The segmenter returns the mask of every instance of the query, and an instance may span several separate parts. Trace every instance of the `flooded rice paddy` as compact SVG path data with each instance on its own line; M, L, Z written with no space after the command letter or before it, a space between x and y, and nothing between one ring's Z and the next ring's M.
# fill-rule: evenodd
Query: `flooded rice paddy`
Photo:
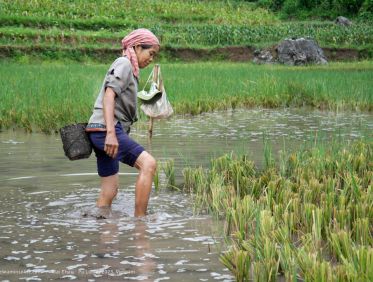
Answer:
M18 131L0 132L0 202L0 278L4 281L37 281L56 280L101 281L111 280L116 281L234 281L233 277L219 261L219 254L225 249L222 224L206 215L194 216L192 210L192 202L188 195L163 189L158 192L152 191L149 207L149 215L141 220L133 218L135 170L121 165L120 190L111 210L107 210L104 218L98 219L95 201L99 191L99 181L95 171L95 159L93 155L89 159L70 162L63 154L61 142L58 135L28 134ZM204 114L196 117L176 118L166 121L156 121L152 141L147 140L146 125L140 124L131 132L132 137L145 146L161 163L171 158L175 162L176 184L182 184L182 168L186 166L207 166L211 158L229 152L248 153L258 166L262 165L264 140L269 140L275 154L279 150L291 150L313 140L351 140L366 137L371 138L373 130L373 115L357 113L333 113L299 110L272 110L256 109Z

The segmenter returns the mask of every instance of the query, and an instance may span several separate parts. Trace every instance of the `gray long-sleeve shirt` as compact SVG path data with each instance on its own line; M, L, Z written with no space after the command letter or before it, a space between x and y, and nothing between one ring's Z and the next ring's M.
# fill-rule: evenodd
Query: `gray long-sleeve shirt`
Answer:
M89 120L89 123L97 123L106 125L103 112L103 98L107 87L111 87L116 94L114 112L114 125L119 121L125 131L128 131L131 124L137 120L136 110L137 104L137 100L138 80L133 76L132 65L127 57L118 57L112 64L107 72L99 94L95 102L93 113Z

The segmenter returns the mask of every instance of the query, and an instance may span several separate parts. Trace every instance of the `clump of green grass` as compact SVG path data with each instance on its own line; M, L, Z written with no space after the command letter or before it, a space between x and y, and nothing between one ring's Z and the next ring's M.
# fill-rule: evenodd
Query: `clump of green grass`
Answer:
M168 64L163 64L162 69L167 93L176 114L197 114L210 111L258 106L274 108L279 107L299 107L303 106L336 111L345 110L358 110L373 111L373 79L372 81L373 65L371 61L357 63L331 64L327 66L292 67L282 66L259 66L248 63L244 64L222 63ZM0 107L0 128L23 128L28 131L39 130L46 132L55 131L67 123L85 122L89 119L95 99L101 86L103 77L109 65L97 65L70 63L60 63L20 64L3 62L0 67L1 102ZM147 68L141 75L142 78L148 77L151 68ZM145 81L141 79L140 89Z
M261 170L256 169L246 158L229 155L213 160L210 168L185 169L185 191L193 192L196 212L209 212L225 219L225 231L231 242L231 248L221 256L222 263L232 271L238 281L276 281L280 275L288 281L304 280L309 281L371 281L373 277L373 242L372 238L373 222L373 211L371 207L373 183L373 143L368 140L345 144L317 144L289 154L286 161L279 165L273 160ZM263 154L269 159L268 147Z
M244 2L206 1L201 2L192 0L185 1L177 0L173 1L161 0L138 0L136 1L126 0L119 3L111 0L103 0L99 2L92 0L81 2L52 1L48 0L36 0L31 2L3 0L2 3L2 10L5 15L21 18L45 19L44 24L48 24L48 19L50 26L68 25L75 21L81 20L82 23L74 28L84 28L99 29L102 27L109 27L113 25L117 27L124 27L123 22L127 24L139 22L146 25L154 25L154 23L170 23L175 24L189 22L187 23L226 24L235 24L248 25L270 23L278 21L276 16L272 13L264 9L256 8L250 3ZM83 23L84 20L89 23Z
M174 160L172 159L168 159L160 161L159 160L153 183L156 191L158 191L162 189L162 188L166 188L179 190L179 189L176 185L175 179L175 175Z

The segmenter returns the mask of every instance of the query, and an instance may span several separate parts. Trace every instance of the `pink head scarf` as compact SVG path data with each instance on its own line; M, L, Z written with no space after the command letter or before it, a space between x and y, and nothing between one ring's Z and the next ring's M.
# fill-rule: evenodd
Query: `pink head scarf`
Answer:
M137 57L135 52L133 48L134 46L143 44L148 45L160 45L158 38L150 31L147 29L142 28L133 31L125 37L121 41L123 49L125 54L129 59L132 65L134 74L137 78L139 75L139 67Z

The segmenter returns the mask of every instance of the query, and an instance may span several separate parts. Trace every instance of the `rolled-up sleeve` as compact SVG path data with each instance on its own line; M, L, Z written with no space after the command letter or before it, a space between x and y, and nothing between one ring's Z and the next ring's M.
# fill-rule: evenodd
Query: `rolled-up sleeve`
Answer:
M113 66L109 71L106 76L104 85L105 89L109 87L110 88L119 96L126 88L128 86L129 80L129 76L131 72L131 65L126 63L127 62L123 61L117 65Z

